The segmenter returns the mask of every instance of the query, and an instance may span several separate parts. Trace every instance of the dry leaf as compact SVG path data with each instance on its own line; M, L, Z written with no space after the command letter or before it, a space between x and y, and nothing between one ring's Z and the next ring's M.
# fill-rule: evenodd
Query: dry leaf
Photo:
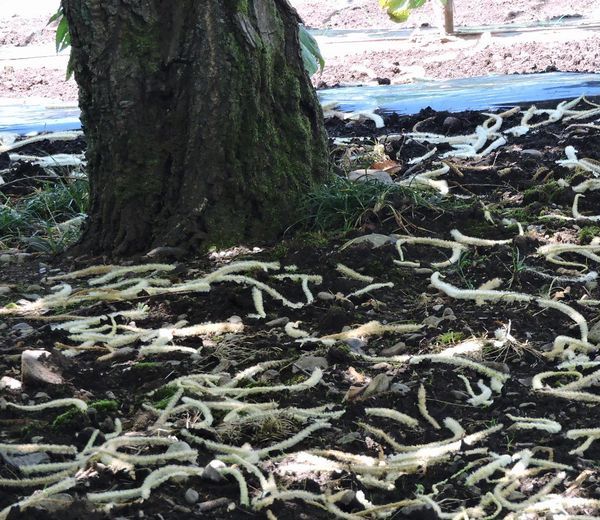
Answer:
M384 161L376 162L371 165L370 169L380 170L384 171L392 175L396 174L401 170L402 166L398 162L391 160L386 160Z
M362 386L351 386L345 395L343 401L356 401L363 400L386 391L390 389L391 378L387 375L382 373L373 378L369 383ZM354 370L352 366L350 370Z
M345 374L346 380L353 384L364 385L367 381L367 377L363 374L359 373L355 368L351 366L348 369Z
M354 401L359 400L361 395L366 388L368 386L364 385L362 386L351 386L344 396L343 401L347 401L351 402Z
M391 382L391 378L387 374L381 373L376 376L369 384L365 390L363 394L362 398L365 399L374 395L387 391L390 387Z
M559 290L554 293L552 297L553 300L560 300L565 298L565 297L571 293L571 287L569 286L563 290Z

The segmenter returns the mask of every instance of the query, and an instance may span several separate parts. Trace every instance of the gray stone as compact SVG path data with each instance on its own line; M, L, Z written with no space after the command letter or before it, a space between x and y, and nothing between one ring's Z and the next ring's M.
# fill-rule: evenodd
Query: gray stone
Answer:
M367 342L364 341L357 338L351 338L346 340L345 341L346 345L353 351L360 353L361 353L363 349L367 346Z
M590 329L588 334L588 338L589 342L594 343L600 343L600 322L596 322Z
M387 348L386 348L381 351L381 355L386 356L394 356L399 354L405 351L407 348L406 344L403 342L399 342Z
M186 502L190 505L192 505L199 501L199 493L195 490L191 488L188 488L185 493L184 497Z
M107 417L99 424L101 431L108 433L114 432L115 428L115 424L112 418L111 417Z
M60 374L58 367L52 365L47 359L50 355L49 351L41 350L25 350L21 356L21 380L24 385L60 385L64 383L64 380Z
M34 328L30 325L29 324L24 322L20 322L11 327L11 331L12 331L19 335L20 337L24 337L29 335L33 333L34 332Z
M390 387L391 382L391 378L386 374L381 373L374 377L362 394L363 399L388 391Z
M9 392L13 392L15 393L21 390L22 385L21 382L14 378L7 376L3 376L0 380L0 390L5 390Z
M444 119L444 120L442 124L445 129L448 130L452 131L461 127L461 120L453 116L449 116Z
M390 388L390 392L397 393L403 396L407 395L411 393L411 389L405 384L398 382L397 383L393 383Z
M179 441L170 445L166 451L166 453L174 453L191 450L191 446L187 443L183 441Z
M17 467L47 463L51 462L49 455L43 452L39 452L24 454L5 453L0 451L1 458L8 463L13 465Z
M285 326L290 321L288 317L282 317L275 319L268 322L265 325L269 327L278 327Z
M348 179L351 181L358 181L362 182L369 181L375 181L381 183L385 185L393 185L394 182L390 174L386 172L381 170L369 169L362 169L353 171L348 174Z
M202 476L211 480L215 482L219 482L224 479L218 470L224 468L226 465L221 461L215 459L205 466Z
M527 155L536 158L542 158L544 154L540 151L535 149L525 149L520 151L522 155Z
M448 320L453 321L457 319L452 309L448 307L446 307L443 312L442 315L443 318Z
M351 490L347 490L342 496L339 500L338 503L340 503L347 506L356 498L356 494L355 492Z
M51 398L47 393L43 392L39 392L34 395L34 399L37 401L41 401L46 402L51 400Z
M321 300L322 301L331 301L335 300L335 295L331 294L330 292L326 292L322 291L317 294L317 299Z
M294 363L292 370L295 374L300 371L308 372L312 372L315 368L319 368L325 371L329 366L327 361L324 357L320 357L308 355L300 358Z

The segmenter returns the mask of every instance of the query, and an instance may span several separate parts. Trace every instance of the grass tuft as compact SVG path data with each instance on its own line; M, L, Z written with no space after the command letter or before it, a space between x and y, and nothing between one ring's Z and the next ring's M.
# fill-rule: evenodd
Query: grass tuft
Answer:
M392 218L396 220L400 227L402 218L396 208L419 207L426 207L431 208L438 195L403 186L391 186L376 182L354 182L342 177L335 176L328 182L324 183L308 194L304 201L304 220L300 223L303 228L324 232L329 231L347 232L359 228L371 219L384 220Z
M0 248L15 248L55 254L62 252L79 238L80 228L89 206L88 183L84 178L69 181L61 180L54 182L45 182L32 193L20 198L0 194Z

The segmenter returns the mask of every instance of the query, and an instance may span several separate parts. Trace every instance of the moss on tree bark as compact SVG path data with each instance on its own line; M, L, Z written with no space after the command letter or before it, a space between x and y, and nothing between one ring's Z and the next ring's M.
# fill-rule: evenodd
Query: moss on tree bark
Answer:
M159 0L62 0L70 26L75 77L79 85L83 125L88 141L88 169L91 191L90 218L80 245L87 250L120 255L144 252L156 246L180 246L194 250L243 242L271 240L296 219L299 198L310 186L324 178L327 168L327 150L321 110L303 65L298 42L297 16L286 0L179 0L170 3Z

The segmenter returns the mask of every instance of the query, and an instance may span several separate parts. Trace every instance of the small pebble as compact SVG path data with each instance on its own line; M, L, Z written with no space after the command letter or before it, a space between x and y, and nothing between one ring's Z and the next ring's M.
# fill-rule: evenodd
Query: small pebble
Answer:
M20 381L14 378L7 376L3 376L0 380L0 390L5 390L11 392L16 392L20 390L22 385Z
M290 321L288 317L282 317L270 321L265 324L266 326L271 327L285 326Z
M453 130L459 129L461 125L461 120L453 116L449 116L444 119L443 124L444 129L452 131Z
M34 399L40 401L40 400L45 401L49 401L51 398L47 393L43 392L39 392L34 395Z
M410 387L402 383L397 382L399 383L393 383L390 388L390 392L397 393L403 396L408 395L411 391Z
M400 354L400 353L405 351L407 347L405 343L403 342L399 342L387 348L386 348L381 351L381 355L386 356L392 356Z
M366 342L357 338L351 338L347 340L345 340L346 345L348 345L352 351L361 353L362 350L367 346Z
M187 443L183 441L180 441L170 445L166 451L166 453L174 453L178 452L191 450L191 446Z
M21 336L25 336L29 335L34 332L34 328L30 325L26 323L22 322L15 324L12 328L11 326L11 331L13 331L17 333Z
M115 429L115 425L113 420L111 417L107 417L100 423L100 427L103 432L113 432Z
M190 505L192 505L199 501L199 493L195 490L189 487L185 493L185 501Z
M526 155L537 158L541 158L543 157L543 153L538 150L532 149L525 149L520 151L522 155Z
M332 294L328 292L319 292L317 295L317 299L321 300L322 301L331 301L335 300L335 295Z
M203 477L211 480L215 482L219 482L223 480L223 478L217 469L225 468L225 464L221 461L215 459L205 466L203 473Z

